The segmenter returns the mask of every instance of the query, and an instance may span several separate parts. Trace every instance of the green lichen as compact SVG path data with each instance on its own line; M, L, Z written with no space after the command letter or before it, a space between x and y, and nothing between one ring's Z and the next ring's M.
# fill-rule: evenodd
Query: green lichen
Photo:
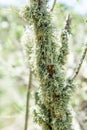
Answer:
M25 6L21 12L21 16L23 16L30 24L34 30L35 36L34 34L35 41L34 39L34 44L33 46L31 40L27 41L29 51L28 52L29 58L32 59L34 55L35 63L33 60L33 66L31 63L31 68L35 68L34 71L37 70L37 75L39 79L39 82L40 86L38 92L36 92L35 97L35 101L37 108L38 109L34 110L35 120L38 123L42 126L42 130L73 130L72 125L72 119L71 114L70 114L68 105L74 86L74 84L72 80L68 79L66 79L66 73L63 67L65 64L68 52L68 35L70 30L70 26L69 21L68 21L61 34L61 45L62 45L58 53L57 51L56 44L57 44L54 39L53 26L52 27L50 12L48 12L47 5L47 0L31 0L30 2L30 6ZM25 41L26 43L26 38Z

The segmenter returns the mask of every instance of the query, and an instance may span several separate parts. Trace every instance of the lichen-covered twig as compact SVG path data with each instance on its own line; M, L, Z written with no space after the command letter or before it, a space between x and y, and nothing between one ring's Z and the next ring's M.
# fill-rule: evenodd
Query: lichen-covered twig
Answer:
M83 62L86 55L87 49L87 43L86 45L82 54L82 55L79 65L78 65L74 74L72 78L72 80L74 80L78 74L82 65Z
M68 33L71 33L71 26L70 28L71 22L71 17L69 13L66 18L65 27L64 26L65 30L67 30Z
M71 22L71 18L69 14L66 19L64 29L62 30L61 37L61 43L62 45L60 49L60 54L58 58L58 62L62 64L63 66L65 64L68 52L68 34L69 34L71 29L70 28Z
M26 108L25 119L24 130L27 130L28 126L28 122L29 114L29 109L30 105L29 107L30 96L30 92L32 80L32 74L30 69L29 76L29 81L27 89L26 104Z
M53 27L51 21L51 14L48 10L47 8L47 4L48 0L30 0L30 7L26 5L24 9L23 7L22 15L32 26L34 30L35 46L34 48L33 46L29 47L32 42L28 41L27 41L29 52L28 52L30 59L32 59L31 52L32 49L33 48L34 49L32 52L36 54L33 57L35 62L32 62L32 60L30 61L34 64L30 64L30 65L32 69L32 65L35 69L33 70L37 72L37 77L39 81L39 88L36 93L35 96L36 109L34 111L34 118L36 122L42 126L42 130L73 130L72 125L72 119L71 114L68 107L69 101L72 94L73 90L75 87L74 83L70 80L66 80L66 73L62 68L62 66L64 66L68 52L68 35L70 32L70 27L71 19L69 14L66 20L66 23L63 30L61 34L61 43L62 47L61 47L59 52L58 52L56 47L57 43L54 39L53 33ZM28 118L26 116L26 122ZM27 113L26 111L26 115L28 115ZM29 109L25 110L28 111L28 110ZM28 102L27 105L28 107ZM27 126L25 129L26 130Z
M56 3L56 0L54 0L53 3L52 7L50 11L51 12L52 12Z

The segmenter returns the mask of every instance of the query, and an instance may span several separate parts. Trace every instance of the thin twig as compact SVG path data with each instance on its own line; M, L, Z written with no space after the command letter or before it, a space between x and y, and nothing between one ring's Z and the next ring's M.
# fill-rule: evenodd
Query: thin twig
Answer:
M23 22L25 24L29 24L29 22L21 16L20 12L16 9L14 8L16 7L10 6L9 10L8 8L9 14L11 12L16 15L17 18L21 20L21 22Z
M29 76L29 82L27 87L27 91L26 102L26 108L25 119L24 130L27 130L28 126L28 122L29 112L29 108L30 96L30 92L32 80L32 74L30 69Z
M66 20L65 19L65 24L63 29L61 33L61 43L62 45L60 49L60 53L58 57L58 61L62 64L60 65L64 65L66 63L66 59L68 52L68 35L70 32L71 19L70 14L68 14Z
M71 27L70 29L71 21L71 17L69 13L66 18L65 25L64 29L67 30L68 33L70 33Z
M52 12L56 3L56 0L54 0L52 7L50 11L51 12Z
M82 65L83 62L86 55L87 49L87 43L82 54L82 56L79 64L78 67L77 67L75 72L72 78L72 80L74 80L78 74Z

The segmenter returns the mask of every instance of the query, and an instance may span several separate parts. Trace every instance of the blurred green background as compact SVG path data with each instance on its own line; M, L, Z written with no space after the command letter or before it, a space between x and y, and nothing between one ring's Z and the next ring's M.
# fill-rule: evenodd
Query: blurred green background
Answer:
M20 7L16 7L0 6L0 130L23 130L24 126L25 107L26 99L26 93L29 75L28 68L28 64L27 64L25 56L23 52L24 50L23 46L21 43L21 38L25 29L25 25L26 23L18 16L17 11L18 13ZM87 38L87 22L86 24L87 17L86 12L84 15L80 13L80 14L75 12L71 7L64 3L57 3L53 12L52 17L55 27L54 29L57 34L57 37L64 25L64 22L67 14L70 13L72 17L72 24L71 26L72 30L72 34L69 39L69 50L68 61L66 67L67 76L70 77L73 73L80 60L83 47L84 47L84 43L87 41L86 36ZM79 74L77 78L77 80L78 84L75 92L72 96L70 103L72 107L71 108L72 113L74 118L73 121L75 129L76 130L87 130L87 55L82 66ZM39 126L33 123L32 114L33 109L34 105L34 98L33 94L37 88L38 84L33 78L32 84L31 95L30 107L31 106L30 110L29 129L30 130L40 130Z

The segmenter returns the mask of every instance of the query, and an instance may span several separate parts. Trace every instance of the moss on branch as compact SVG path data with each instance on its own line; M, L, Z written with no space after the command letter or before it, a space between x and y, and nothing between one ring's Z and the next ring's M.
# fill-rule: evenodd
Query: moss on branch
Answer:
M32 62L36 69L37 69L37 73L39 80L40 87L39 88L35 95L35 100L37 108L38 109L34 110L35 120L38 123L42 126L42 130L73 130L72 125L72 117L68 107L69 101L73 91L73 88L75 88L74 82L70 80L66 80L65 74L66 74L65 70L63 70L61 66L65 65L67 55L68 53L68 33L70 33L70 17L69 15L65 25L65 26L61 34L61 41L62 47L60 48L60 52L57 52L56 44L57 44L54 39L53 32L53 26L51 22L51 18L50 13L47 8L47 0L30 0L30 7L28 6L24 7L22 12L21 13L21 14L29 23L33 27L34 31L34 39L35 37L34 44L34 49L30 39L27 43L32 45L31 48L33 48L35 53L34 57L36 62ZM32 58L31 56L32 52L31 52L27 54Z

